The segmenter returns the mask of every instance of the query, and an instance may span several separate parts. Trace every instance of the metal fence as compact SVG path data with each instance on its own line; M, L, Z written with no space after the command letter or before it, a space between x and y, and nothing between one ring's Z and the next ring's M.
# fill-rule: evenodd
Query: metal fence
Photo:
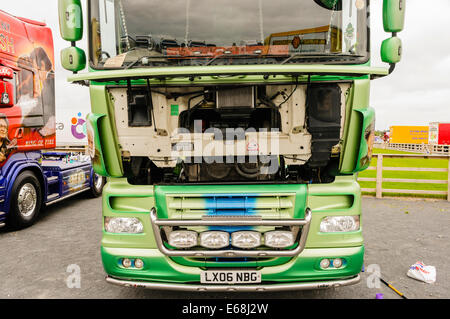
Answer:
M376 188L362 188L362 192L375 192L377 198L382 198L384 193L411 194L434 195L445 195L450 202L450 157L448 156L431 155L427 156L421 155L408 155L386 154L374 154L374 157L377 157L377 166L372 166L367 169L370 170L376 170L376 178L359 177L357 181L376 182ZM392 158L409 159L413 158L428 159L444 159L448 161L447 168L436 168L414 167L387 167L383 166L383 158ZM447 172L447 180L421 179L388 178L383 177L383 171L398 171L421 172ZM442 184L447 184L447 191L427 190L390 189L383 188L383 182L409 183Z
M388 149L402 151L418 153L431 154L446 155L450 155L450 145L442 145L420 144L412 144L390 143L381 143L374 145L374 147L384 149Z

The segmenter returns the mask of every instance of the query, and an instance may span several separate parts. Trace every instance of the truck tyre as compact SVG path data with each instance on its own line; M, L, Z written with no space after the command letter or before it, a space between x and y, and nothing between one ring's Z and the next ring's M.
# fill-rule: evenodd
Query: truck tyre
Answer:
M92 184L91 193L94 198L96 198L102 195L102 191L104 186L106 183L106 178L102 176L101 176L94 172L92 179L93 177Z
M24 171L17 177L13 185L11 195L11 203L10 207L9 220L8 224L15 229L22 229L33 225L37 219L42 205L42 190L38 179L31 171Z

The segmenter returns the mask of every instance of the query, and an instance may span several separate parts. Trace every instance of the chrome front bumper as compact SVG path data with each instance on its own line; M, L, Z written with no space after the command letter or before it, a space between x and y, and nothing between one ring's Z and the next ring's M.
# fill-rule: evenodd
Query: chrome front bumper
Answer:
M109 276L105 278L107 282L115 285L127 287L152 289L157 290L185 291L192 292L268 292L281 291L304 290L325 289L351 285L359 283L361 279L360 275L347 279L324 281L297 283L286 283L282 284L260 285L203 285L175 284L155 283L135 281L131 281L116 279Z
M158 219L156 209L152 207L150 215L152 226L158 248L164 255L172 257L293 257L299 255L304 249L309 230L312 214L308 207L305 211L305 219L299 219L270 220L256 219L251 217L227 216L209 217L199 220L186 220ZM302 231L295 248L290 250L240 250L236 249L220 250L175 250L167 248L164 244L161 230L165 227L190 227L200 226L265 226L280 227L284 226L291 227L293 231Z

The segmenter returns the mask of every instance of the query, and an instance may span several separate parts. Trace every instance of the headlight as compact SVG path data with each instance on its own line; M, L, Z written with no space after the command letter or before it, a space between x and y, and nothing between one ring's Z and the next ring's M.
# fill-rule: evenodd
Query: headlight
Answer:
M111 233L129 233L134 234L143 233L143 225L138 218L115 217L105 217L104 222L105 231Z
M286 248L292 246L294 243L293 233L288 231L271 231L264 234L265 244L266 246L274 248Z
M259 232L249 231L243 231L239 232L236 232L232 233L232 245L239 248L255 248L261 245L261 235Z
M217 231L212 231L208 232L204 232L200 234L200 243L202 247L213 249L218 249L223 248L229 246L229 237L230 237L229 233L225 232Z
M360 229L360 216L331 216L325 218L321 221L320 228L320 232L347 232L356 231Z
M170 245L177 248L189 248L193 247L197 245L198 238L198 234L196 232L192 231L174 231L170 233L169 238L169 245Z

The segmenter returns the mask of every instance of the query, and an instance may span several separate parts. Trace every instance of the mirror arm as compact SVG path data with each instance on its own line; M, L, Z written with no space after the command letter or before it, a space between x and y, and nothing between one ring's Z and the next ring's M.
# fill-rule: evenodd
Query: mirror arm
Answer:
M389 75L392 74L395 69L396 65L395 63L391 63L390 66L389 71Z

